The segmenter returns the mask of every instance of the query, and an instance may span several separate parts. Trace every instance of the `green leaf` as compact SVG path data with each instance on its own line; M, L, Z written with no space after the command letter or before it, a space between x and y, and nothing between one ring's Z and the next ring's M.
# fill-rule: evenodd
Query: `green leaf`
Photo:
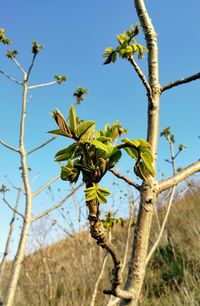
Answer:
M138 150L136 148L132 147L123 148L125 149L125 150L133 159L138 160L138 155L139 157Z
M76 109L74 105L73 104L70 108L69 114L70 126L71 131L74 133L76 132Z
M137 162L134 167L134 171L136 175L140 177L142 180L146 181L147 179L148 173L147 169L145 165L142 161L138 162Z
M55 130L51 130L47 132L53 134L54 134L67 137L70 137L66 135L67 134L63 132L59 129Z
M140 148L140 156L146 167L149 173L153 176L155 176L156 175L155 170L153 164L153 159L152 152L147 148Z
M99 191L99 188L97 191L97 197L98 201L104 204L106 204L107 203L107 199L106 198L103 194L103 193Z
M115 165L120 159L122 155L121 151L117 149L116 149L114 153L110 156L108 164L109 166L109 168L116 166Z
M58 162L70 159L73 159L77 157L81 156L82 151L81 150L77 143L73 143L73 144L57 152L55 156L55 161Z
M143 147L147 148L151 148L151 146L147 141L142 138L138 139L139 143L140 141L140 146Z
M84 190L86 197L86 201L97 200L102 203L107 203L106 196L110 195L110 193L108 189L99 187L99 185L94 183L93 182L93 186L91 187L86 188L85 192Z
M84 134L88 132L88 129L93 127L93 125L95 129L95 122L93 121L86 121L84 122L79 125L78 126L76 130L76 133L78 137L80 137L84 136Z
M101 141L95 140L91 140L87 141L87 142L94 145L98 148L102 150L107 153L109 153L108 149L106 144L102 143Z
M125 138L120 141L124 142L131 147L136 147L136 148L140 146L141 143L140 140L130 140L127 138Z
M109 190L105 188L99 187L98 190L105 196L109 196L111 194Z

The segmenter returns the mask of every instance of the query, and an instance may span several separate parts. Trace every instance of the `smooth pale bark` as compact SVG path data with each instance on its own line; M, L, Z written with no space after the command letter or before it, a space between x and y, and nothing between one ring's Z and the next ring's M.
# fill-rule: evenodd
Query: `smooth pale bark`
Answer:
M157 196L157 181L150 176L147 181L148 182L143 183L141 194L141 198L135 232L132 248L131 258L129 264L129 269L125 289L133 294L134 298L131 300L122 300L120 305L126 305L137 306L145 274L145 265L147 254L149 241L149 237L151 226L153 213L153 209ZM158 67L158 58L157 35L146 10L145 5L143 0L135 0L135 5L138 16L144 32L147 45L149 51L148 56L149 83L151 91L148 95L148 122L147 141L151 144L151 148L154 158L154 166L156 167L159 120L159 107L160 89Z
M13 264L11 272L10 277L8 288L4 304L6 306L12 306L14 302L14 299L20 274L25 253L26 244L28 239L29 229L31 224L32 218L31 219L32 213L32 194L28 174L28 169L26 159L26 154L24 146L24 142L25 120L26 116L27 94L27 80L26 82L27 76L25 72L24 77L23 93L22 110L21 120L20 127L20 141L19 148L21 159L22 174L26 199L24 220L20 237L18 248Z

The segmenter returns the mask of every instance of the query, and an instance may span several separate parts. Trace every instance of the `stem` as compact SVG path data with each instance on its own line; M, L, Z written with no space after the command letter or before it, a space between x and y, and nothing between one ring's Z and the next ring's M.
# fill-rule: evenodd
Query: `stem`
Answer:
M149 176L147 182L144 182L140 193L141 197L134 238L132 248L127 280L124 288L134 296L131 300L122 300L120 305L126 305L137 306L145 274L145 265L148 247L154 204L157 197L157 181L153 178ZM138 16L144 32L147 45L149 51L148 56L149 84L151 88L151 97L148 97L148 121L147 140L151 145L151 149L154 161L154 167L156 168L157 147L158 139L159 117L159 107L160 89L158 67L158 58L157 35L148 14L143 0L135 0L135 5Z

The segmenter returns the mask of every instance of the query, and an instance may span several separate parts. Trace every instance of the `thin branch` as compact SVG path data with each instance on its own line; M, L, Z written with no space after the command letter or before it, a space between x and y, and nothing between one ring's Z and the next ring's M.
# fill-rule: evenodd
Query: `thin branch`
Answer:
M176 86L177 86L188 83L194 81L198 79L200 79L200 73L196 73L198 74L195 74L189 77L182 78L173 82L171 82L165 85L160 88L161 93Z
M28 86L29 91L30 89L34 89L48 86L51 86L58 83L57 81L50 81L52 82L37 85Z
M32 222L34 222L39 219L43 217L49 213L63 205L66 201L67 200L82 186L83 186L83 183L80 183L77 187L72 190L68 195L55 205L46 210L40 214L32 218Z
M47 181L44 185L42 185L39 189L32 193L32 196L35 197L50 185L60 177L60 175L56 175L56 176Z
M128 59L130 63L131 63L135 70L141 80L147 91L149 97L151 97L152 91L150 86L144 74L137 63L136 62L133 57L129 57Z
M26 73L20 64L15 57L12 57L12 59L17 66L23 74L27 74ZM22 82L22 84L23 84L23 83Z
M4 203L10 208L10 209L21 217L24 219L22 220L25 220L24 215L20 213L17 209L13 208L11 204L5 199L5 195L3 198Z
M27 76L26 81L28 81L30 74L34 64L37 53L36 52L33 56L31 64L27 73Z
M19 85L23 85L23 83L19 81L18 81L11 76L10 76L4 72L0 70L0 73L10 80Z
M156 241L150 251L146 259L146 265L148 264L158 245L162 237L166 223L168 219L169 214L172 204L176 188L176 186L174 186L172 190L168 204L167 210L161 227L158 237L157 237Z
M50 139L43 143L34 148L27 153L27 155L29 155L38 150L45 146L57 138L58 137L54 136L50 138Z
M1 144L7 148L11 150L19 153L21 151L19 149L12 146L8 144L1 140L0 139L0 144Z
M185 168L170 178L163 181L160 181L159 184L158 189L158 193L160 193L168 189L173 187L181 182L188 177L199 171L200 171L200 161L198 161Z
M124 176L118 172L114 169L112 169L108 170L114 174L114 175L120 179L124 180L126 183L134 187L139 191L140 191L141 187L136 183L131 180L125 176Z

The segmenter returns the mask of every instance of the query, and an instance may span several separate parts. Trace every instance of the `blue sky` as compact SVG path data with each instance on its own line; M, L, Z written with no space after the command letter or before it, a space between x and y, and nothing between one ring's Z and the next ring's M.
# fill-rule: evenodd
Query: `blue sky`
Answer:
M31 43L33 38L46 47L37 58L32 74L30 84L39 84L53 80L55 74L65 74L69 80L61 86L55 86L29 91L26 131L26 145L27 151L49 138L47 131L56 127L49 114L56 107L67 114L69 106L74 102L72 94L78 85L88 88L89 93L82 105L78 108L78 114L81 118L95 120L98 128L102 128L107 122L111 123L117 119L128 129L128 136L133 139L142 137L146 137L147 102L145 92L135 72L127 62L118 59L117 64L104 66L102 55L105 48L116 45L116 35L122 32L138 21L132 1L106 0L83 1L79 0L71 1L12 1L2 1L1 10L1 27L6 29L7 36L13 40L12 48L19 49L18 59L25 69L31 62ZM180 0L174 1L147 0L146 4L158 35L160 70L160 80L162 85L182 77L191 75L200 71L199 58L200 42L199 35L200 21L199 16L200 2L196 0L184 3ZM161 98L160 121L160 131L169 125L175 135L176 141L175 145L183 144L188 147L177 160L177 166L183 167L199 159L200 139L198 139L200 132L199 116L200 112L200 80L178 87L164 93ZM21 88L0 76L0 104L2 112L0 124L0 138L14 146L18 145L19 116L21 107ZM28 161L32 169L30 178L40 175L33 185L33 191L40 185L59 172L59 166L53 162L54 153L65 145L63 139L58 139L42 151L34 154ZM4 175L8 175L17 186L21 177L18 172L19 162L18 156L0 146L0 184L6 182ZM169 149L164 139L159 139L158 178L163 171L167 177L171 174L171 167L163 160L169 157ZM7 47L0 46L0 69L20 80L21 76L16 67L4 57ZM1 206L3 219L0 226L0 230L6 235L10 213L2 202ZM49 204L46 193L38 201L33 211L38 212ZM118 169L124 173L133 164L125 157ZM147 75L147 65L146 58L138 63ZM60 181L59 188L69 191L69 186ZM144 43L142 30L137 39ZM9 196L12 201L16 195L11 190ZM111 182L114 178L109 177L107 182Z

